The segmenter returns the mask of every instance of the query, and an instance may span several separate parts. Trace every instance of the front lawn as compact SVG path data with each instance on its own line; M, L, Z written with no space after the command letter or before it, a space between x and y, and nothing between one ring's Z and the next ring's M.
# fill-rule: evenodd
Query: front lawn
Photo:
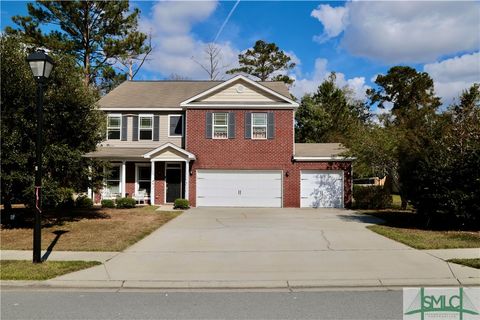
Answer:
M48 261L38 264L34 264L30 261L22 260L0 260L0 280L46 280L68 273L84 269L101 264L100 262L94 261Z
M181 212L177 211L167 212L156 212L154 206L147 206L130 209L102 209L98 208L78 210L64 210L45 214L42 223L42 249L52 249L58 251L121 251L141 239L172 219L178 216ZM23 215L24 222L19 225L11 227L3 227L0 231L0 248L4 250L32 250L32 214L24 210Z
M478 269L480 269L480 258L474 258L470 259L451 259L446 261L450 262L463 265L466 266Z
M413 211L383 210L360 210L358 212L375 216L384 220L384 224L368 226L367 228L379 234L417 249L439 249L462 248L480 248L480 233L476 230L450 230L447 228L428 228L424 226Z

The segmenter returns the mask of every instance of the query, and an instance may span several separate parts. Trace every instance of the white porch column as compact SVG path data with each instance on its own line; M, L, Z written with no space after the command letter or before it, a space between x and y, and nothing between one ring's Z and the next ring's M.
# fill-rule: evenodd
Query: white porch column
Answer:
M87 194L88 198L92 199L93 200L94 200L93 197L92 187L91 189L90 186L87 188ZM88 166L88 173L89 171L88 179L90 185L92 178L91 173L92 173L92 169L91 166Z
M121 172L121 196L124 197L126 196L126 161L122 161Z
M155 161L151 160L151 184L150 201L151 205L154 205L155 203Z
M185 197L188 201L189 199L189 180L190 174L189 163L189 159L187 159L185 163Z

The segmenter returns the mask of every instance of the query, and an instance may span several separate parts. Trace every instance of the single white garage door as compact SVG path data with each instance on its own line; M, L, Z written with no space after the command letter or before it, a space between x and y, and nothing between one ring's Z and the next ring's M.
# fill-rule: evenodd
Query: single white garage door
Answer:
M238 207L282 207L282 171L237 170L197 170L196 192L197 196L197 206L215 206Z
M343 208L343 172L339 171L303 170L305 171L301 171L301 207L326 208Z

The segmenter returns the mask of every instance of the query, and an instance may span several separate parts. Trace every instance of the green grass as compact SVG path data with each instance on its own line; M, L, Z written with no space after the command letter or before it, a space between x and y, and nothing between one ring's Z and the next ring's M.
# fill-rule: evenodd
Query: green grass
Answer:
M22 260L0 260L0 280L46 280L68 273L84 269L101 264L100 262L94 261L48 261L38 264L34 264L30 261Z
M462 248L476 248L480 247L480 237L477 232L459 231L438 231L417 229L405 228L400 228L382 225L374 225L366 227L369 229L379 234L417 249L439 249Z
M480 269L480 258L474 258L470 259L451 259L446 261L450 262L463 265L466 266L478 269Z
M463 248L480 248L480 233L476 230L457 230L443 226L430 227L426 226L424 221L413 211L387 210L360 210L357 212L375 216L385 221L382 224L369 226L367 228L379 234L417 249L440 249Z

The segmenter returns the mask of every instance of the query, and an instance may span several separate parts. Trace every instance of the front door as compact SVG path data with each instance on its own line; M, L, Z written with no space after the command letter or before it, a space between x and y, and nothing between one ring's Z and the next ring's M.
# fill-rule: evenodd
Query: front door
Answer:
M182 197L182 187L181 183L182 179L182 172L181 163L167 163L166 166L166 203L173 203L177 199Z

